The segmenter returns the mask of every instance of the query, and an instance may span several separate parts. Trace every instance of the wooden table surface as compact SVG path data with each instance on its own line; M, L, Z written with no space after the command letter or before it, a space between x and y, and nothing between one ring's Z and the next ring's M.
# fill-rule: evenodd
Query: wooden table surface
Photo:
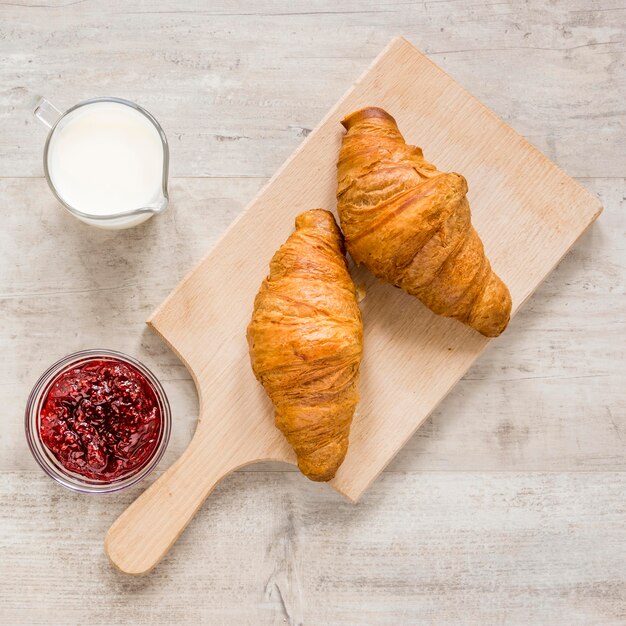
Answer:
M555 0L307 1L0 0L0 408L0 624L392 624L626 624L626 383L624 369L626 242L625 9L619 0ZM112 569L103 552L103 537L110 524L150 481L121 494L99 497L68 493L44 476L29 454L23 432L23 408L37 376L58 357L83 348L106 347L130 353L146 363L164 382L174 413L173 435L161 469L176 459L190 440L198 411L194 385L178 359L144 326L144 321L392 37L401 33L603 201L605 212L458 385L356 506L282 465L253 466L232 475L214 493L170 554L150 576L132 579ZM46 95L61 109L94 95L116 95L138 101L159 118L171 144L171 209L133 231L101 232L79 223L56 204L42 177L41 153L46 132L31 116L38 95Z

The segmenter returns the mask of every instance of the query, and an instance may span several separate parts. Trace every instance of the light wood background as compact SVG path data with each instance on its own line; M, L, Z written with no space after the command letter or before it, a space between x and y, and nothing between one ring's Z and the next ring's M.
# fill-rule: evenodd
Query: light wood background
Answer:
M626 384L624 366L626 251L625 9L618 0L508 1L321 1L229 2L0 0L0 408L0 624L564 624L626 624ZM174 411L174 431L163 469L180 454L192 435L198 408L193 385L184 367L144 325L146 318L383 47L394 35L403 34L600 199L606 211L543 285L355 507L323 485L311 484L286 465L253 466L226 479L159 567L148 577L134 580L111 569L101 546L106 528L144 487L108 497L72 495L47 480L29 456L23 433L23 408L32 383L53 360L80 348L107 347L129 352L148 364L163 381ZM56 205L42 177L41 152L46 132L30 116L37 95L47 95L61 109L89 96L117 95L138 101L156 115L169 135L172 157L171 210L124 234L95 231L75 220Z

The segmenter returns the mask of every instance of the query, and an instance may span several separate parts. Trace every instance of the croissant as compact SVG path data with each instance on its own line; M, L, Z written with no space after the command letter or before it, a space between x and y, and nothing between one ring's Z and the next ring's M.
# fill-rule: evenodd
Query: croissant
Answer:
M472 225L465 178L459 174L441 172L424 158L421 148L406 144L392 116L382 109L373 107L356 111L341 121L347 132L344 136L338 162L338 211L348 251L356 262L364 265L375 275L415 296L436 314L455 318L488 337L498 336L507 327L511 310L511 296L506 286L492 270L479 236Z
M363 328L354 285L348 272L342 235L331 213L320 208L301 213L296 220L296 230L272 257L269 276L263 282L254 303L253 315L247 333L252 368L274 405L276 425L283 433L297 455L299 469L312 481L328 481L335 475L347 452L350 426L358 399L357 386L362 350Z

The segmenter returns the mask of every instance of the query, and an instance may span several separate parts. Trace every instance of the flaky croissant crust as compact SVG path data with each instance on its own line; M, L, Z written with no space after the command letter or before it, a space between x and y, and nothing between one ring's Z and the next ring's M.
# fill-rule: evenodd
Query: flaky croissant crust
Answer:
M299 215L296 221L296 230L280 248L271 260L269 276L265 279L255 300L253 315L247 333L253 371L274 404L276 412L276 423L296 452L299 468L309 479L326 482L332 478L343 461L348 447L350 425L358 399L357 386L363 334L361 317L356 298L355 288L347 269L342 235L332 215L327 210L315 209Z
M459 174L442 172L424 158L421 148L406 144L392 116L382 109L371 107L350 114L341 122L346 129L338 162L338 210L348 251L357 263L365 265L376 276L397 286L417 297L435 313L457 319L487 336L497 336L506 328L510 317L511 299L507 287L492 270L480 238L472 225L465 178Z

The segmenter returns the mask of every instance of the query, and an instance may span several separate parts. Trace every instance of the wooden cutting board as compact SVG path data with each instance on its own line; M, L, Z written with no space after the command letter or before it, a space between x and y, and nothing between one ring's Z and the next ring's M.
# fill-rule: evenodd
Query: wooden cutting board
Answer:
M141 574L153 567L171 546L218 481L234 469L256 461L273 459L293 463L295 457L274 425L272 407L250 369L245 333L254 299L273 254L293 230L295 215L314 206L335 209L336 161L343 131L339 122L347 113L367 105L382 106L395 117L407 141L422 146L427 159L443 170L459 171L467 177L474 224L480 234L494 269L510 287L514 313L602 211L598 201L405 40L394 39L372 65L308 137L199 264L147 321L187 366L199 392L200 414L195 436L185 454L120 516L107 534L106 550L113 563L126 573ZM489 340L455 321L436 316L413 298L358 269L354 280L365 283L367 295L361 304L365 333L359 404L352 427L348 455L331 486L355 502L487 346Z

